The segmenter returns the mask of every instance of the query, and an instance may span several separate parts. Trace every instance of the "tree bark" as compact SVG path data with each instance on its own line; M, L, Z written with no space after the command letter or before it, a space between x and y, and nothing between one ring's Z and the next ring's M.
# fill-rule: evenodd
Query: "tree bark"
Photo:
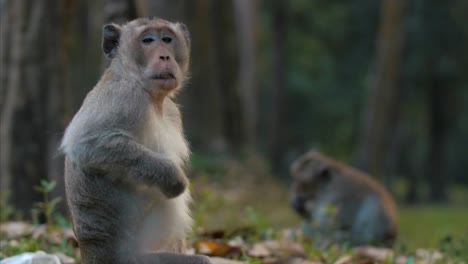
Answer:
M136 18L137 14L137 8L136 6L137 2L132 0L105 0L104 9L104 17L105 15L104 21L109 23L110 22L122 24Z
M60 108L61 89L59 85L60 74L57 51L59 46L58 38L59 26L58 8L60 1L48 0L28 1L24 0L6 1L2 9L2 18L4 12L12 15L6 15L9 22L10 30L9 34L2 30L2 39L7 39L11 41L9 48L11 52L10 58L5 61L4 65L8 72L1 78L6 81L7 98L2 106L1 154L2 158L2 189L12 190L12 204L26 216L34 202L41 198L39 194L33 190L33 186L38 185L41 179L61 179L61 162L56 158L58 143L63 127Z
M220 110L222 114L223 122L223 132L227 142L229 152L235 153L239 154L243 149L245 140L243 131L245 131L243 118L244 118L241 108L240 97L238 87L238 77L239 63L238 44L235 29L235 21L233 9L233 1L213 1L212 12L212 21L213 39L212 48L214 53L216 72L213 73L218 76L217 90L219 88L221 95L220 101L221 105Z
M428 128L428 148L426 170L426 174L429 181L429 199L434 202L439 202L446 201L448 197L447 189L450 179L447 170L447 140L452 128L453 121L456 119L457 112L453 111L457 101L454 92L455 87L454 83L457 83L455 70L449 66L443 65L448 61L455 61L459 55L454 47L458 44L453 43L458 37L459 32L454 29L447 29L447 23L449 28L454 23L451 11L453 6L448 2L431 0L426 2L424 16L425 22L424 24L427 28L427 39L435 39L426 55L426 79L427 87L426 92L427 96Z
M0 187L2 192L8 191L12 191L12 184L13 178L11 169L12 153L12 148L13 118L18 102L18 93L20 78L21 63L23 59L22 49L23 38L22 29L25 23L23 19L17 19L23 17L25 12L24 7L20 1L10 1L4 1L1 11L1 44L2 42L1 59L2 64L1 71L1 79L2 95L5 95L5 100L2 99L0 137L0 168L1 172L0 179Z
M272 136L270 146L272 168L274 172L279 174L285 167L284 164L285 142L286 120L286 104L285 93L287 72L288 68L287 63L287 37L288 33L287 28L288 18L287 14L288 2L285 0L274 0L273 22L272 26L273 30L273 38L272 42L274 54L273 61L273 76L271 111L272 115L271 126L271 132Z
M429 143L427 165L427 171L430 187L429 199L436 202L445 201L447 198L447 181L448 183L445 167L446 163L444 159L446 156L445 150L447 134L448 134L448 126L447 122L448 118L446 112L449 101L449 92L444 86L444 82L438 79L434 74L428 88L428 101L429 125L428 129L429 133Z
M234 0L234 4L236 29L239 51L239 81L238 86L244 126L244 150L247 152L253 152L255 148L256 136L256 118L257 114L256 89L256 22L257 2L252 0Z
M361 138L361 146L359 162L362 168L378 178L383 179L387 151L391 133L395 126L396 117L399 99L399 87L402 51L403 35L403 25L405 1L401 0L383 0L381 10L381 23L379 31L377 47L377 56L375 77L371 85L367 102L367 110L365 114L364 127Z

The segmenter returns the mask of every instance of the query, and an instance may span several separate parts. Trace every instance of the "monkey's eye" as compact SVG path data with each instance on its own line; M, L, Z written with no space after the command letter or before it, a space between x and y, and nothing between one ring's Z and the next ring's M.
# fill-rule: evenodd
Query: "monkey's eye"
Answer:
M163 36L161 39L162 41L166 43L170 43L172 40L172 38L167 36Z
M142 40L142 43L145 44L149 44L156 40L156 37L153 35L145 35Z

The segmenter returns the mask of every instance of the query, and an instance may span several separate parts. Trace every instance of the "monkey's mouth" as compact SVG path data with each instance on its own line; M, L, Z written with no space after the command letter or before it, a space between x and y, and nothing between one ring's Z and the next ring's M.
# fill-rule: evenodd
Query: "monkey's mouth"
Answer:
M153 80L170 80L175 79L175 77L173 73L171 72L162 72L164 73L157 74L153 76L152 77Z

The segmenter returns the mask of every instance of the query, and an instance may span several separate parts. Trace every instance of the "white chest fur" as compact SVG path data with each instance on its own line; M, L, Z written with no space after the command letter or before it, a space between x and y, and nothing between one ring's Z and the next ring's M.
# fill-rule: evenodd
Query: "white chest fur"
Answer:
M163 199L155 197L153 208L142 225L140 233L140 239L141 247L144 251L172 248L171 244L176 243L185 238L185 233L190 230L192 221L189 212L188 204L191 198L188 188L183 194L173 199ZM186 141L183 135L180 117L175 105L169 105L162 114L153 108L149 109L146 115L145 134L141 135L142 144L157 153L159 153L171 160L176 162L179 166L183 166L189 155L189 149Z
M146 118L147 122L146 125L148 129L144 129L145 133L142 137L143 144L155 152L161 154L174 161L179 165L182 166L188 157L189 151L186 140L183 135L178 113L158 113L154 108L149 108Z

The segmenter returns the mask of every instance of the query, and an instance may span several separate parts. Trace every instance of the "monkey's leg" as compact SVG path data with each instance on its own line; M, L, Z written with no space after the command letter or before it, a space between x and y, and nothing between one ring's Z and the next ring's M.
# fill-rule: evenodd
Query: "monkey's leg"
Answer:
M143 255L138 257L137 264L213 264L209 257L201 255L187 255L175 253L163 252L159 252L157 253L151 253Z
M114 131L98 137L90 137L73 146L70 157L72 161L76 162L84 168L101 171L108 172L112 175L118 172L124 172L128 177L123 179L150 186L155 186L159 187L166 197L171 198L176 197L184 191L188 183L183 171L170 160L152 151L135 141L131 136L119 131Z

